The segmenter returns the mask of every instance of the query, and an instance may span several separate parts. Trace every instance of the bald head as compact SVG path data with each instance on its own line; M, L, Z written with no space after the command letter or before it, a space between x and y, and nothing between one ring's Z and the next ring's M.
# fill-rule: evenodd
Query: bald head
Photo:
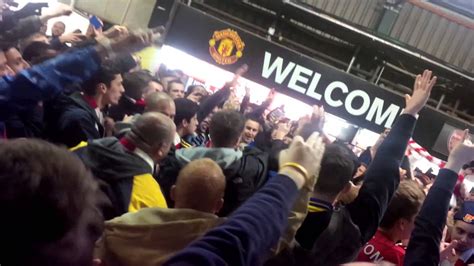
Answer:
M137 148L141 149L153 158L156 163L163 158L168 152L173 142L176 132L176 128L173 121L168 117L160 113L154 112L149 112L140 116L132 125L131 131L128 132L126 136L129 140L135 144Z
M163 92L154 92L145 97L145 103L146 107L145 111L148 112L158 112L163 114L167 116L171 119L174 119L174 117L176 113L176 109L175 104L172 98L167 94Z
M222 208L223 202L223 198L226 184L225 177L220 167L211 159L206 158L193 161L183 168L179 174L177 181L171 192L171 196L175 203L175 208L186 208L211 213L216 213Z

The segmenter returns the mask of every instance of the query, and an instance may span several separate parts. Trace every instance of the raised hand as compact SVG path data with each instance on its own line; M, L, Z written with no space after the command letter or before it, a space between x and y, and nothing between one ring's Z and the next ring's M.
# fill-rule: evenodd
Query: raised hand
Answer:
M273 88L272 88L269 93L266 100L267 101L273 102L274 99L276 95L277 94L275 89Z
M312 190L316 181L316 176L319 170L322 157L324 152L325 146L319 133L315 133L310 136L306 142L300 136L296 136L288 149L281 151L279 159L280 173L290 176L300 189L305 183L308 189Z
M15 13L16 14L17 14L22 18L35 15L41 15L42 11L42 8L46 8L49 6L48 3L44 2L40 3L28 3L20 10Z
M470 140L469 130L466 129L463 134L462 139L453 149L450 154L445 168L449 169L457 173L461 170L462 166L466 163L474 160L474 146Z
M145 32L139 33L132 33L110 44L115 53L126 52L132 53L139 51L146 47L153 45L153 32L150 30Z
M440 260L441 262L445 261L449 261L450 263L454 263L458 260L459 256L456 253L455 249L457 246L458 242L455 240L450 243L441 243L440 252Z
M103 32L103 34L105 37L113 39L118 38L125 36L129 34L127 27L123 26L114 25L114 26L107 30L108 31Z
M279 123L277 129L273 132L272 137L272 139L277 140L283 140L289 133L291 129L291 123Z
M228 85L231 87L233 87L237 86L238 82L238 81L242 75L244 75L248 70L248 65L246 64L244 64L238 68L234 74L234 76L232 80Z
M325 120L325 111L323 106L320 107L316 105L314 105L313 108L313 114L312 112L311 122L316 124L319 130L322 130L324 126Z
M59 37L60 42L63 43L72 43L81 42L85 36L85 35L77 33L67 33L69 34L65 34Z
M421 109L425 106L429 98L431 91L433 87L436 82L437 78L436 76L432 78L432 71L425 70L422 75L417 75L414 85L412 95L405 95L405 99L406 105L404 112L406 114L410 114L416 116Z

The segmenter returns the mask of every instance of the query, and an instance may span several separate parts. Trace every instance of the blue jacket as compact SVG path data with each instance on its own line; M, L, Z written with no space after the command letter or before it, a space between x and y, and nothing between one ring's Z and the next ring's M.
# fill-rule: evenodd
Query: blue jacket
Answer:
M59 93L65 86L75 83L81 83L92 77L99 69L101 62L100 58L94 47L86 47L88 48L79 49L70 53L66 53L44 63L23 71L13 77L6 77L0 78L0 124L4 124L4 121L19 114L33 109L37 106L38 102L50 99ZM4 134L0 131L0 137Z

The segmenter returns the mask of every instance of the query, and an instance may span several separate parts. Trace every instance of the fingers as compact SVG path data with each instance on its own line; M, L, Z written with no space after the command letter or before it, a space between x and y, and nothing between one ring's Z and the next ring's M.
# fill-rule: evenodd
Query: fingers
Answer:
M289 148L291 149L298 146L302 146L304 142L304 139L300 136L296 136L291 143Z
M319 134L320 136L319 132L314 132L308 139L306 143L311 147L315 147L314 146L317 142L319 138L320 140Z

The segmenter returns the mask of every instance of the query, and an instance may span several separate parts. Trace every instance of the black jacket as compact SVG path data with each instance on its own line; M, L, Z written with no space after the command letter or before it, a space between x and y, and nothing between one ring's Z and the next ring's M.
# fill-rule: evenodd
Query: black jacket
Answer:
M286 265L338 265L353 261L357 256L362 246L374 236L389 203L400 182L399 169L406 147L415 127L416 121L415 117L404 114L399 117L388 136L380 147L366 174L365 180L356 199L349 205L334 210L327 228L314 238L314 244L311 250L305 249L298 245L290 252L283 254L289 257L288 253L292 253L291 263L286 262ZM321 230L316 225L313 230Z
M90 141L87 143L83 142L78 147L73 150L91 171L99 184L103 201L102 210L105 218L110 219L123 214L129 211L137 210L141 207L166 207L165 201L161 193L159 186L154 179L152 175L153 168L143 159L135 154L130 152L125 149L118 139L112 137ZM144 195L142 192L148 193L147 196L153 200L139 202L135 199L136 195ZM142 183L153 188L144 192L135 182L138 177ZM149 193L151 190L154 194Z
M441 169L423 204L423 205L415 221L415 229L413 230L404 260L404 265L439 265L440 262L439 249L443 230L445 226L449 205L458 177L458 174L448 169Z
M81 93L76 92L69 96L60 96L55 103L57 105L54 112L60 115L56 118L50 118L48 122L48 136L51 141L64 144L69 147L73 147L77 145L81 142L93 139L98 139L104 137L104 129L95 111L84 99Z
M207 148L197 147L195 148L181 149L171 154L164 160L160 164L160 171L157 178L159 182L169 206L173 204L169 196L169 191L176 181L178 174L182 167L193 160L204 158L209 158L214 160L222 169L226 178L226 188L224 200L224 206L219 214L221 216L226 216L238 207L266 182L267 176L267 169L268 155L255 148L245 148L243 152L228 148Z

